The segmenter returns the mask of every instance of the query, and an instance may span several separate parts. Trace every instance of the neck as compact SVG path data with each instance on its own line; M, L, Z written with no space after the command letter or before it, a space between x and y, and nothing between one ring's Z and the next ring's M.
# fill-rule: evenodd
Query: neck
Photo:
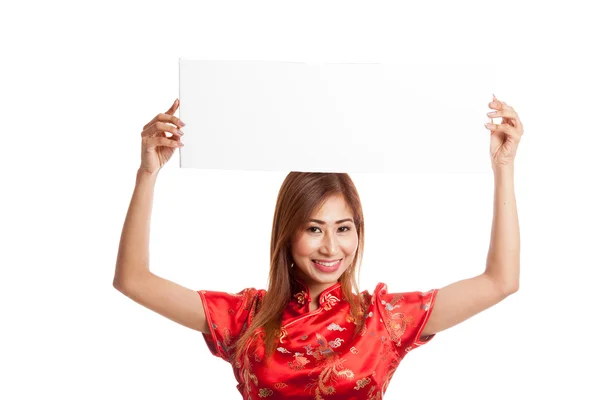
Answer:
M313 282L305 278L300 276L296 276L296 278L305 284L309 291L311 299L313 304L318 304L321 293L327 289L338 283L337 281L332 283L323 283Z
M312 301L314 304L318 304L320 295L324 291L328 288L334 285L336 283L328 283L322 284L319 283L315 284L307 284L308 289L309 288Z

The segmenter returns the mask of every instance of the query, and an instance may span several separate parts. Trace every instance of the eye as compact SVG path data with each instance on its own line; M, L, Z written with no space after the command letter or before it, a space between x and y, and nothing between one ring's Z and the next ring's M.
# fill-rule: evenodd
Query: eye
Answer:
M320 228L315 226L312 226L306 229L312 233L317 233L313 231L311 230L313 229L319 229L320 231ZM348 226L343 226L339 228L342 229L346 228L345 229L347 230L341 232L347 232L351 230L352 229Z

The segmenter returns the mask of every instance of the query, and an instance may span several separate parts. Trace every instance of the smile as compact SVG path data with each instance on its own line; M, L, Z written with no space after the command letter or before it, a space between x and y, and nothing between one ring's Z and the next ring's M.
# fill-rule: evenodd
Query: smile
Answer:
M318 269L321 271L326 272L333 272L338 269L341 264L341 259L331 263L325 263L317 262L316 260L312 260L313 265Z

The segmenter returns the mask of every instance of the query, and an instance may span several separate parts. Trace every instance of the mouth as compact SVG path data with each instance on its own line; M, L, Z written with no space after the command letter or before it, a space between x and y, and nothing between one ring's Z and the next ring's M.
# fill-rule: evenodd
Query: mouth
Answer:
M341 263L341 259L337 259L339 260L334 260L331 262L326 262L323 260L311 260L313 264L314 267L323 272L333 272L335 271L340 267Z

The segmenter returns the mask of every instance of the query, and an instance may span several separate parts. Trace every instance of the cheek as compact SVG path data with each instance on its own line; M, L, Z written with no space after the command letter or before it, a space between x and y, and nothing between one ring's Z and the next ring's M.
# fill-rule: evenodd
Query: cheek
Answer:
M355 252L358 246L358 237L359 236L355 235L353 236L348 238L342 242L339 243L347 254L350 254Z
M308 256L315 253L315 252L319 247L319 242L316 240L311 240L310 237L303 236L294 243L294 247L296 255L301 257Z

